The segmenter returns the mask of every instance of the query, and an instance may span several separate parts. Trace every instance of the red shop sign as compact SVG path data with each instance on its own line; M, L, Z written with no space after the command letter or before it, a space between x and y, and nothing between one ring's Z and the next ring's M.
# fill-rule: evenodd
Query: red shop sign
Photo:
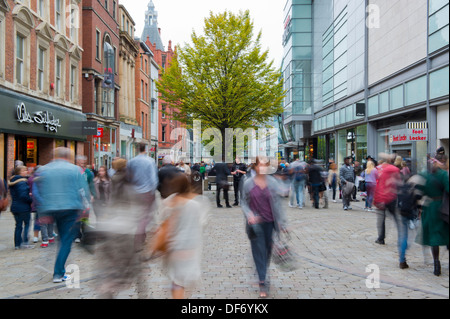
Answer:
M104 129L102 128L97 128L97 135L93 136L97 138L102 138L104 134Z

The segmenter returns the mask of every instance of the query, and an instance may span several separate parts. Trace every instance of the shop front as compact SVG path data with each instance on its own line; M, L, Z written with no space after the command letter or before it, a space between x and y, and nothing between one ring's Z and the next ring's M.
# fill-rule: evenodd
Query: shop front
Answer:
M387 121L379 122L377 132L377 147L378 153L382 153L395 154L402 157L402 159L408 163L412 172L417 173L426 169L427 165L428 131L429 127L426 118L425 112L419 112L419 113L404 120L399 119Z
M52 160L54 148L63 146L70 148L74 155L82 151L85 139L82 129L82 123L86 123L86 117L83 113L72 110L44 101L6 90L0 89L0 99L2 103L2 113L0 117L0 151L1 177L4 178L11 175L15 162L20 161L31 170L38 165L45 165Z
M349 128L337 131L337 136L336 144L337 154L336 160L340 167L344 164L344 159L349 156L354 160L352 161L357 161L361 163L365 163L367 156L372 154L367 154L367 124Z

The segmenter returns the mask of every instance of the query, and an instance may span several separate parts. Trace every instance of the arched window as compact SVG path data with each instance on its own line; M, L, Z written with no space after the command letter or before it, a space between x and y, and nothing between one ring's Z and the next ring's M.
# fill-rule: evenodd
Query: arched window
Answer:
M114 107L115 101L114 94L115 80L114 82L115 64L115 53L113 48L110 43L110 39L107 35L105 38L103 50L103 61L104 73L102 104L102 116L109 117L114 117Z

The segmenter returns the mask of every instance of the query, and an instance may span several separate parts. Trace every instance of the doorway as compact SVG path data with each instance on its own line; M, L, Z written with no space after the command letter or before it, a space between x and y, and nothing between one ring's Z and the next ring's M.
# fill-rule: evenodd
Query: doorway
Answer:
M14 162L19 161L23 163L23 165L29 168L34 168L39 164L38 161L39 156L38 151L38 138L17 135L15 136L14 151Z

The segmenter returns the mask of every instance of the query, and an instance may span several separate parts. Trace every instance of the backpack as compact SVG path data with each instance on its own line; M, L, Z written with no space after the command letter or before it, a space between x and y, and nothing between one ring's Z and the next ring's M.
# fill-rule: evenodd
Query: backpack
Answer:
M398 192L398 207L402 216L407 217L405 218L413 219L415 209L416 209L416 199L415 189L413 185L406 183L399 187Z

